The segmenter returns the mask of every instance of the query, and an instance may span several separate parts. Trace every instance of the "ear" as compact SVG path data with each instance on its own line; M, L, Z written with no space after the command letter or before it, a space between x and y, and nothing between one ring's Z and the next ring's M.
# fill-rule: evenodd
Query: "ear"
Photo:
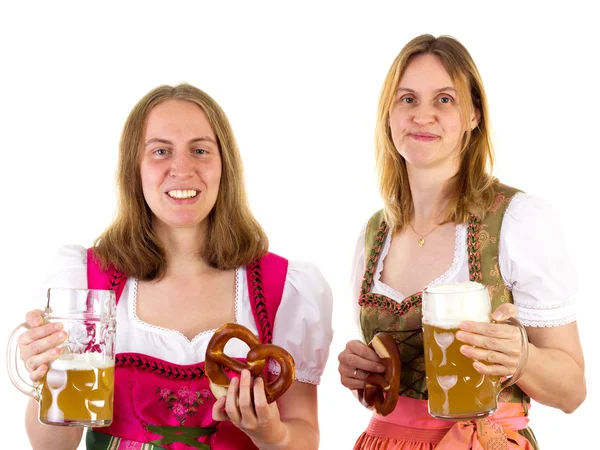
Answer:
M479 108L474 108L472 113L470 122L471 126L471 131L475 129L479 124L481 119L481 112Z

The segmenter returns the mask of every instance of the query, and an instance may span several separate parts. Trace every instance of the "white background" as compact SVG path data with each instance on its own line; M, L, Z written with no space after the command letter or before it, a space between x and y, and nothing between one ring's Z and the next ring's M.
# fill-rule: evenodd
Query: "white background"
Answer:
M62 243L90 244L110 222L115 207L114 174L120 130L133 104L154 86L185 81L204 89L220 103L232 122L245 164L247 186L253 211L270 236L271 250L289 258L316 262L334 291L334 342L319 394L322 449L351 448L370 416L339 383L336 360L346 341L355 337L349 291L350 264L357 234L368 216L380 206L374 170L373 134L376 105L381 84L394 57L408 40L421 33L454 35L469 49L481 72L490 101L498 161L496 172L502 181L550 200L559 214L566 241L579 274L578 319L587 362L588 399L572 416L537 404L533 406L531 424L543 449L589 448L584 427L600 402L596 333L600 311L597 287L599 246L597 229L598 169L598 54L597 16L584 1L570 1L551 6L541 3L423 1L361 4L324 2L149 2L79 2L5 2L0 8L0 129L2 156L0 160L1 223L0 244L0 278L2 289L1 352L11 329L23 319L24 312L44 302L33 298L35 290L46 274L48 259ZM3 441L12 449L29 449L22 420L26 399L13 388L3 369L0 373L3 404Z

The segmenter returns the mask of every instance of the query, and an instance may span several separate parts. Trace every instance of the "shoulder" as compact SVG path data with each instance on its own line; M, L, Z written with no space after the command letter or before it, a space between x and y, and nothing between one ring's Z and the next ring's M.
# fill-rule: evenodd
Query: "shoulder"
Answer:
M294 291L300 294L305 293L314 298L316 294L327 299L331 297L331 290L329 284L316 264L311 262L294 260L288 262L284 295L290 291Z
M53 263L57 268L68 269L78 269L87 267L87 250L84 246L72 245L63 245L58 248L53 258Z
M535 225L541 226L550 225L555 225L558 221L558 217L553 207L543 198L535 195L519 192L512 199L508 205L503 221L520 226Z
M53 287L76 288L87 288L87 248L77 245L63 245L57 249L50 261L50 265L46 273L46 279L44 285L45 288Z

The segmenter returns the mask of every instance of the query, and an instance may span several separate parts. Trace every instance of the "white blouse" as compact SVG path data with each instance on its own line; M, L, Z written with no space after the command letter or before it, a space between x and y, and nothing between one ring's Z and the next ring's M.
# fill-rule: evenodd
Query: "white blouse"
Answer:
M502 222L499 246L499 267L505 284L512 292L514 303L518 309L517 319L525 326L536 327L546 327L564 325L576 320L575 300L577 288L577 279L575 271L565 246L564 240L555 215L550 206L539 198L519 192L509 204ZM463 223L456 226L456 237L454 259L448 270L430 283L430 285L446 282L460 282L469 280L467 241L467 227ZM412 293L399 293L381 281L384 261L389 251L392 233L388 233L380 254L374 277L372 292L384 295L399 302ZM353 299L358 299L365 268L364 252L366 223L359 236L353 262L352 283ZM357 320L359 307L358 302L354 301Z
M295 261L289 261L282 299L273 324L273 343L286 349L294 358L296 365L295 380L319 385L328 355L333 335L332 326L332 292L327 282L314 264ZM204 361L206 348L215 330L204 331L190 340L178 331L149 324L139 319L136 313L137 289L137 279L128 278L120 298L117 309L116 352L121 353L136 352L181 365L193 364ZM49 287L76 288L87 288L87 265L86 248L79 246L63 246L59 250L52 267L52 274L43 285L42 299ZM247 284L245 267L236 268L235 310L236 322L246 327L258 337L258 330L253 316ZM249 346L237 339L232 339L225 347L226 354L233 357L245 357ZM269 367L270 372L278 373L279 367L273 360Z

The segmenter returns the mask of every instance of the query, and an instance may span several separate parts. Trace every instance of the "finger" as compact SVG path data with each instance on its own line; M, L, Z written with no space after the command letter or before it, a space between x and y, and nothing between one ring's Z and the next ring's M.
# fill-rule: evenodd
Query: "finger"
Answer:
M33 371L29 373L32 382L37 383L41 380L48 370L48 366L45 364L43 364L39 366Z
M230 419L226 412L224 408L226 397L227 396L223 396L217 400L213 406L212 413L213 420L218 421L229 421Z
M241 377L239 385L239 410L241 414L241 419L243 427L247 429L254 429L256 426L256 417L252 400L252 396L251 392L252 388L252 378L248 370L244 369L241 373Z
M521 352L520 337L517 329L517 334L510 339L491 337L486 335L467 333L460 331L456 333L456 338L466 344L482 349L500 352L512 356L519 356Z
M492 323L465 321L460 324L460 329L469 333L477 334L492 338L520 341L520 333L518 328L512 325ZM456 338L466 343L469 337L459 331L456 335Z
M47 351L43 353L35 355L25 361L25 367L28 371L31 377L33 373L37 371L40 366L45 365L50 368L52 362L58 358L60 354L60 350L55 348Z
M28 345L35 341L46 337L63 329L63 325L60 323L51 323L42 326L38 326L30 329L22 333L18 336L17 342L21 345Z
M341 378L341 384L351 390L360 389L364 389L365 387L365 381L363 380L358 380L354 378L351 378L343 376Z
M518 355L516 356L511 356L504 353L472 347L464 345L460 349L462 354L477 361L505 366L509 370L515 371L518 365L519 359Z
M349 366L341 366L340 369L341 374L349 378L352 378L360 381L364 381L371 372L366 371L361 369L348 367Z
M476 371L484 375L504 377L512 376L516 370L512 370L502 365L488 365L481 362L474 362L473 365Z
M351 354L356 355L362 359L371 361L376 363L380 363L380 358L374 350L367 345L362 342L357 340L354 340L347 343L346 350Z
M21 346L20 351L20 358L24 361L34 356L48 351L53 349L57 347L61 344L67 339L67 335L64 331L60 331L60 332L52 334L43 338L33 341L29 345Z
M225 403L225 410L229 418L234 424L239 425L241 419L241 415L238 406L239 378L235 377L231 379L231 381L227 393Z
M258 423L265 423L271 420L272 414L271 405L268 404L265 392L265 388L263 379L259 377L255 379L254 384L254 406L256 413L256 418ZM272 405L276 405L275 401Z
M36 327L40 326L44 323L43 316L44 313L41 310L37 309L36 310L30 311L26 313L25 322L31 327Z
M497 321L501 321L506 320L512 317L516 317L517 313L517 308L514 304L508 303L504 303L497 308L492 315L492 318Z

